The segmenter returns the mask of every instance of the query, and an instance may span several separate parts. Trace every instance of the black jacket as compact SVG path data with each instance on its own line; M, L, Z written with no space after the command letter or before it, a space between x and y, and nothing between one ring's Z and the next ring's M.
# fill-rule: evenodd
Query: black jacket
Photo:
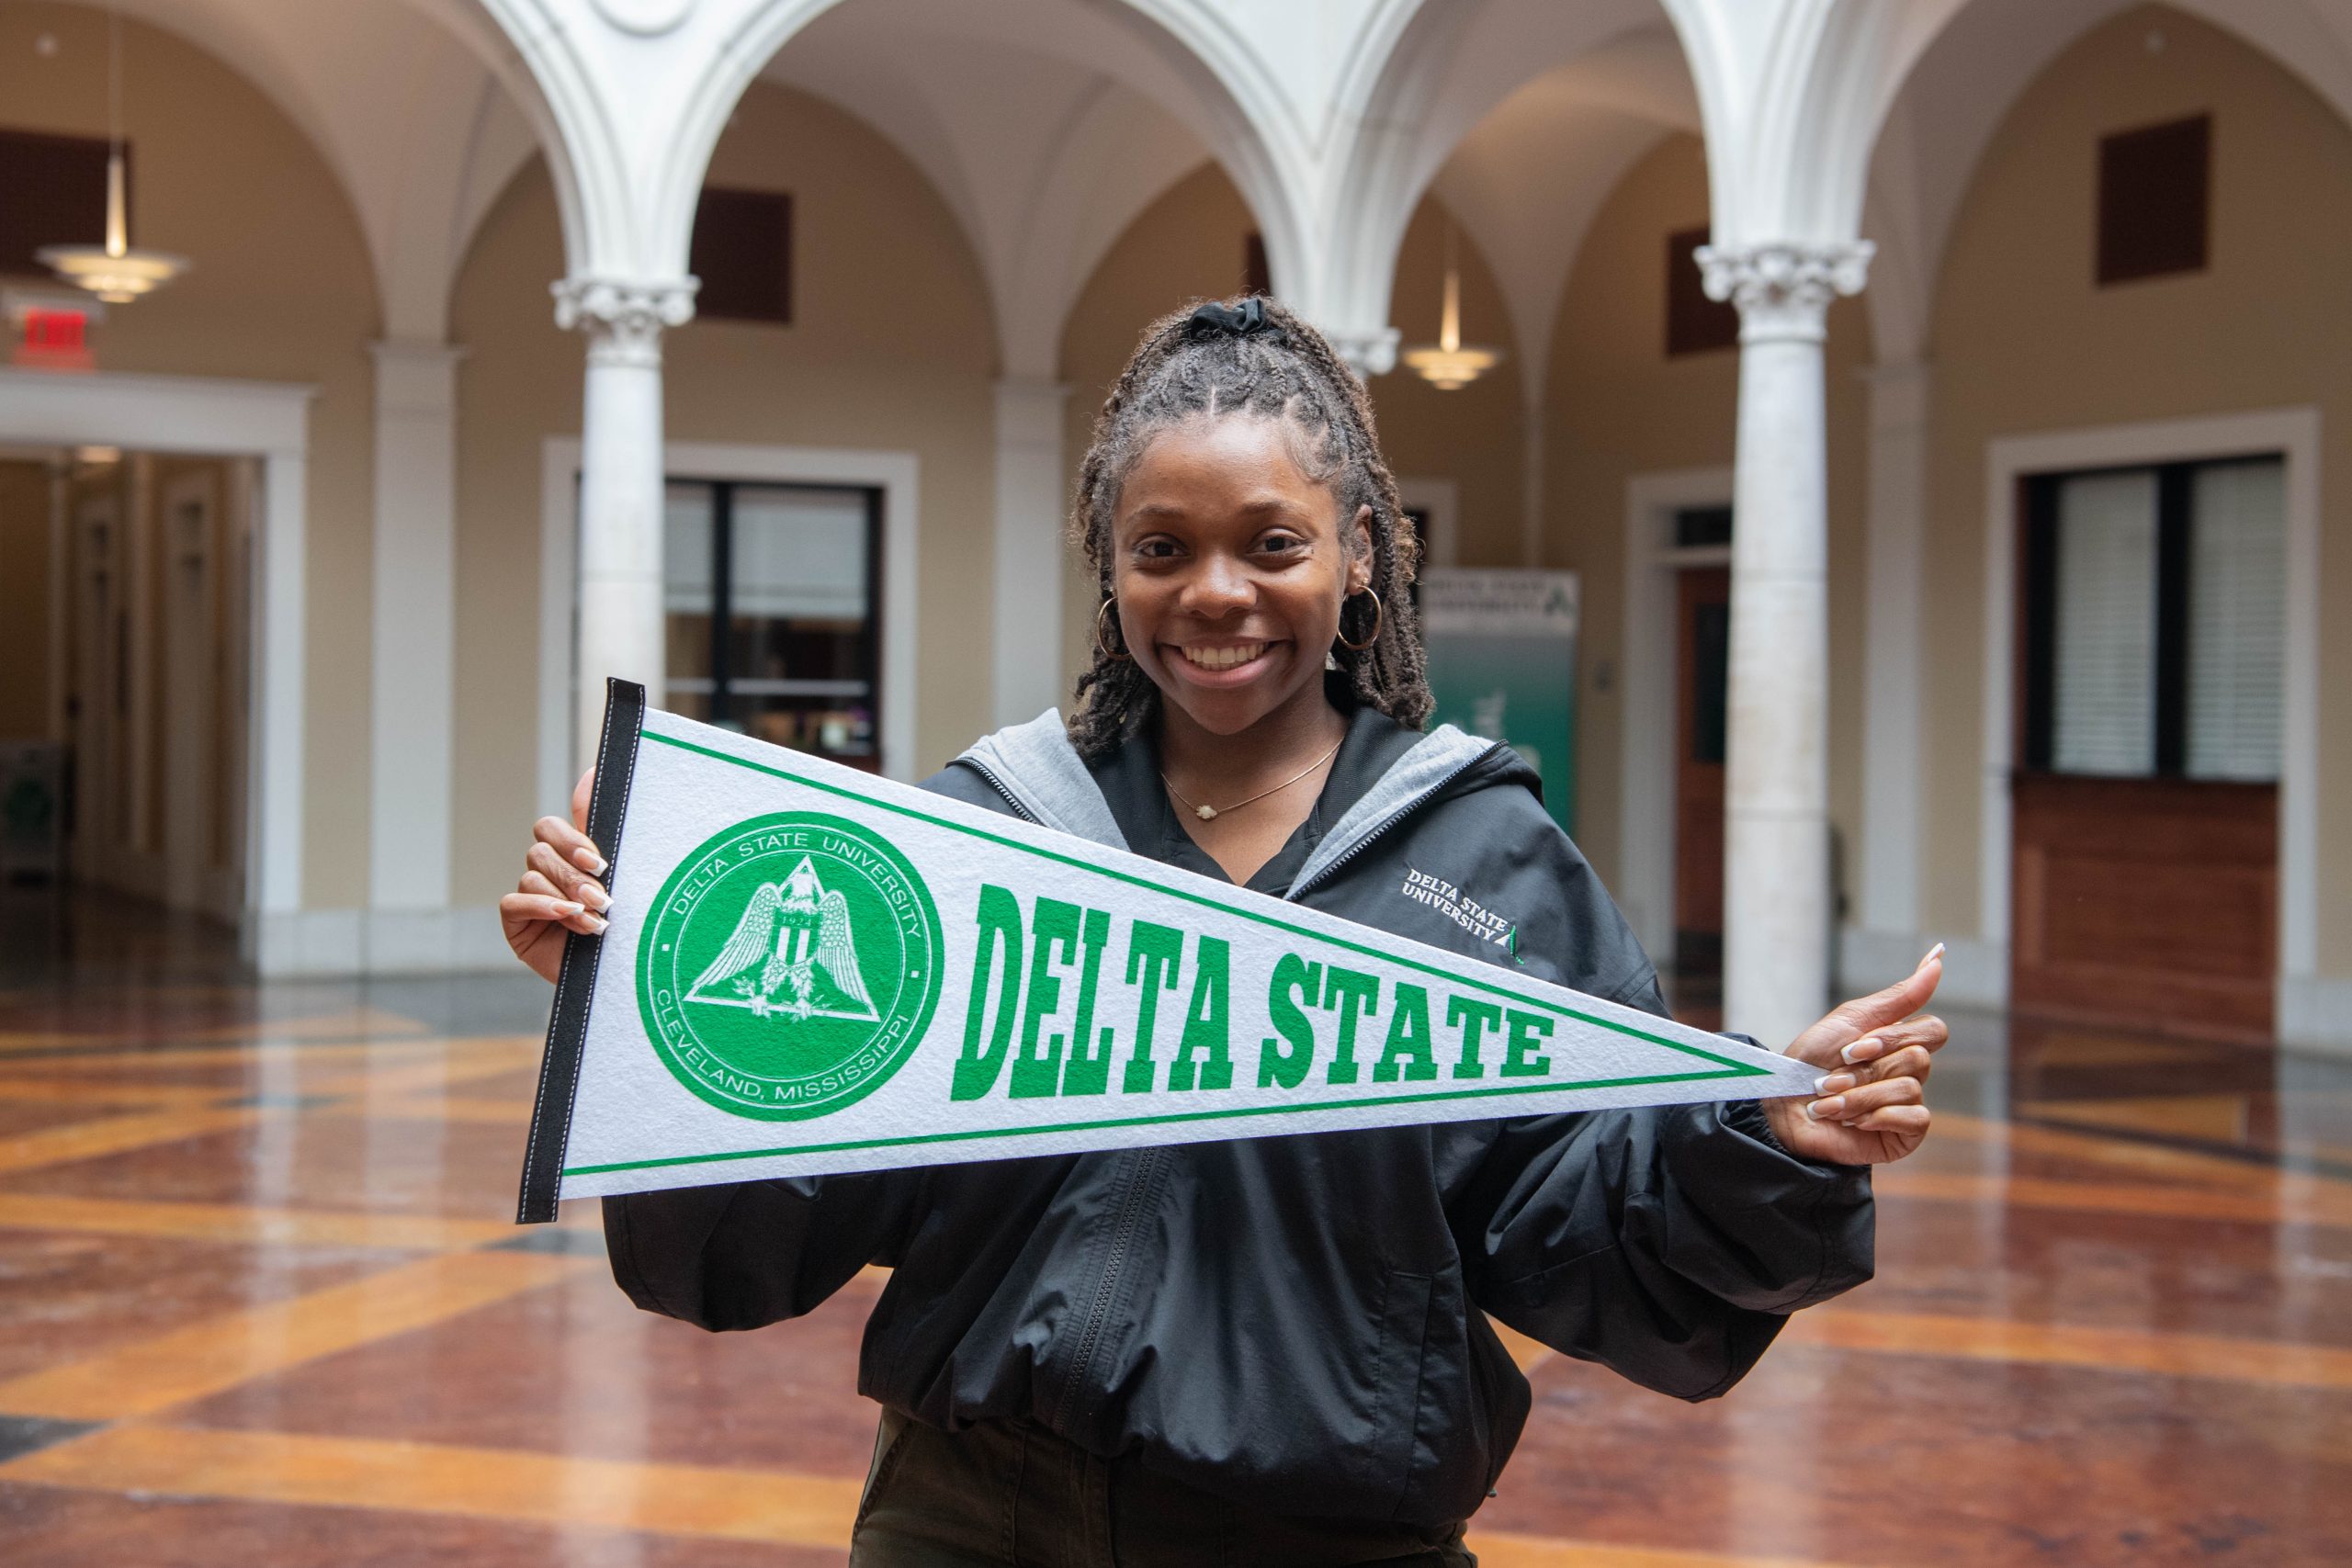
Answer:
M1782 1152L1752 1101L1227 1142L639 1194L604 1201L615 1277L638 1305L715 1329L747 1329L808 1312L869 1262L895 1269L865 1332L860 1392L949 1430L989 1419L1031 1419L1102 1456L1136 1450L1146 1465L1256 1508L1440 1527L1469 1517L1510 1456L1529 1410L1529 1388L1485 1317L1685 1400L1720 1395L1747 1372L1790 1314L1870 1278L1873 1216L1866 1170L1811 1164ZM1425 739L1366 710L1356 715L1315 814L1250 886L1337 915L1629 1004L1662 1011L1653 968L1587 863L1540 807L1532 772L1515 753L1446 731ZM1142 740L1089 772L1045 720L995 736L925 785L970 803L1055 821L1056 811L1143 854L1221 875L1176 824Z

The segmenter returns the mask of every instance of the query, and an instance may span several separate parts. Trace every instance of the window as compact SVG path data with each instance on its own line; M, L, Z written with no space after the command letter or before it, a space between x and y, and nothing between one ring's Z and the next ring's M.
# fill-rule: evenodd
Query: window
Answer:
M1673 542L1676 548L1722 547L1731 545L1733 533L1733 513L1729 504L1678 508L1673 514Z
M2024 751L2028 767L2064 773L2264 781L2278 777L2282 728L2284 556L2283 463L2266 457L2040 477L2028 481L2025 552L2026 691Z
M669 707L683 715L871 771L877 770L881 492L865 489L673 480L667 490L664 560Z
M2211 121L2202 116L2104 137L2099 145L2098 207L2097 281L2101 286L2169 275L2202 271L2207 264Z
M107 143L103 140L12 130L0 131L0 273L47 276L49 269L34 258L40 247L59 243L97 244L105 239ZM126 146L126 184L129 179L129 150Z
M1710 230L1704 226L1673 232L1667 240L1667 355L1670 357L1735 347L1738 343L1740 321L1736 307L1708 298L1695 252L1709 243Z
M690 270L701 281L695 301L700 318L789 324L793 319L791 282L792 197L782 193L704 187L697 205L690 243Z

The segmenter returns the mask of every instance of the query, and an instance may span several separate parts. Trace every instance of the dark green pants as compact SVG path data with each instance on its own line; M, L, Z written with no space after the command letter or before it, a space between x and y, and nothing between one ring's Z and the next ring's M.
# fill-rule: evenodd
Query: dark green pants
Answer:
M1260 1513L1148 1472L1132 1459L1101 1460L1035 1425L989 1425L952 1436L892 1412L885 1412L852 1545L851 1568L1342 1568L1376 1563L1396 1568L1476 1568L1458 1529L1434 1535L1402 1526L1294 1518Z

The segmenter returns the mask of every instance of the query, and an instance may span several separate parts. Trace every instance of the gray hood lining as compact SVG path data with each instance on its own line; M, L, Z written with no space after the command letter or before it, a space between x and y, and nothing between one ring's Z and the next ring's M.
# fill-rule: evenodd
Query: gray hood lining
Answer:
M1095 780L1069 740L1065 723L1057 709L1049 709L1034 720L1000 730L978 740L957 760L975 764L1025 813L1041 825L1125 852L1129 847Z
M958 759L977 766L1026 814L1045 826L1120 850L1130 848L1095 779L1069 742L1059 710L1050 710L1032 721L998 731L978 741ZM1330 868L1349 857L1395 820L1493 750L1498 742L1469 736L1453 725L1442 725L1415 744L1331 827L1293 879L1291 897L1310 887Z

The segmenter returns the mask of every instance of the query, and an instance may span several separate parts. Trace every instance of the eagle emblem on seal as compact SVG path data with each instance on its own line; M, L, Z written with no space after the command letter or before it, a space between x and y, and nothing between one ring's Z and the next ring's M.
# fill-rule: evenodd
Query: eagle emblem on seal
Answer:
M758 886L726 943L687 991L687 1000L749 1009L757 1018L804 1021L816 1017L875 1021L878 1017L857 964L848 901L841 892L824 888L808 856L804 856L782 882Z

